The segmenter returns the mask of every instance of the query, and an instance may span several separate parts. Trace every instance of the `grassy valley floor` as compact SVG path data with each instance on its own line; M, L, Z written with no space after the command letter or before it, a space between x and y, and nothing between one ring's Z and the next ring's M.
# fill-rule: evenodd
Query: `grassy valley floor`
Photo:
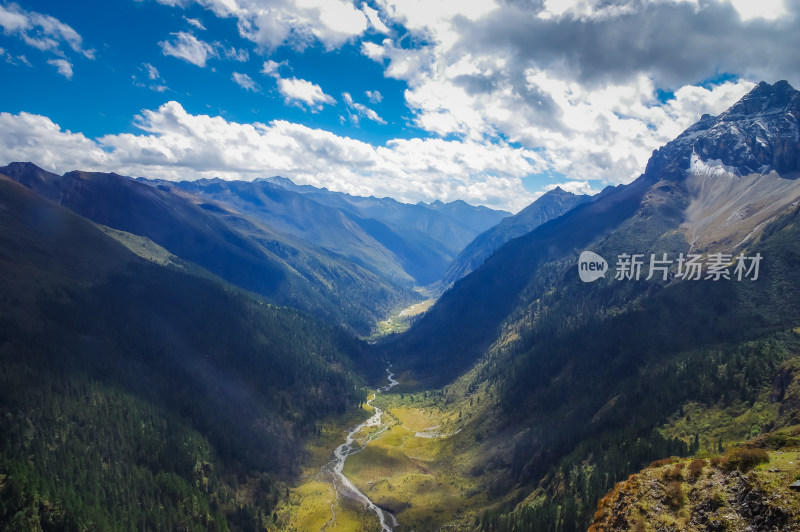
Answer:
M347 458L343 473L379 507L392 513L398 521L397 530L436 530L445 525L452 530L471 529L481 512L492 503L485 489L484 478L475 471L480 446L475 443L481 440L480 413L492 404L491 396L483 389L468 394L460 382L442 390L411 393L394 392L379 394L373 403L384 411L382 420L387 430L373 430L358 442L366 445L363 450ZM332 477L323 468L331 460L333 449L344 441L348 429L370 415L372 408L365 404L361 412L323 427L318 435L307 447L309 458L300 484L289 491L288 500L278 509L276 524L279 530L293 531L340 530L344 531L381 530L377 518L359 503L339 499L332 484Z
M409 306L393 313L385 320L378 322L374 334L369 338L374 339L391 334L404 332L409 328L413 319L422 314L432 307L436 300L435 298L430 298L420 302Z

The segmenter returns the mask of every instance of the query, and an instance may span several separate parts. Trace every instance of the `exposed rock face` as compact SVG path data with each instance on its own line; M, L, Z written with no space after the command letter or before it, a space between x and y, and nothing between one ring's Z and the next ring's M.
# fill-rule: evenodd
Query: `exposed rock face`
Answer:
M780 530L788 522L790 517L785 509L773 503L770 496L758 483L740 474L735 480L733 492L730 502L733 508L749 523L745 530L759 531L764 530Z
M682 478L676 482L663 480L663 468L649 468L621 483L608 495L600 501L590 532L627 530L689 531L734 531L749 532L798 530L796 509L792 507L791 496L785 492L771 492L754 474L743 474L738 471L726 471L706 465L698 479Z
M742 176L756 173L765 174L773 171L783 176L800 172L800 93L785 81L780 81L772 85L762 82L733 106L717 117L706 115L674 140L655 152L648 165L646 174L653 175L665 170L669 177L680 180L689 166L692 154L696 154L702 161L719 161L729 172Z

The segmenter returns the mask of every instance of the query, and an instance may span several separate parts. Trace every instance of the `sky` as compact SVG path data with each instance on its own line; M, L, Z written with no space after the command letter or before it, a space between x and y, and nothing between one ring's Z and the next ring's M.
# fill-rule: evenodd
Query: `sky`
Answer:
M0 164L28 160L57 173L78 169L175 180L214 178L249 180L279 175L294 181L358 195L389 196L404 202L461 200L516 212L556 185L576 193L594 193L609 185L629 183L643 172L650 154L707 113L718 115L762 80L771 83L783 79L800 88L800 0L205 0L35 0L16 2L0 1Z

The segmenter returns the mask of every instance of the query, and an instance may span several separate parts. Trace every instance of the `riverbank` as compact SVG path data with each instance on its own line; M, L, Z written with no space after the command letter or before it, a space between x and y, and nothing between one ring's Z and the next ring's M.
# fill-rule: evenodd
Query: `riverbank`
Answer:
M332 422L320 430L319 436L306 446L312 458L305 469L300 485L288 491L288 498L275 514L275 524L282 530L324 530L328 531L379 530L383 532L393 532L398 520L389 512L380 508L342 473L348 458L363 451L370 441L389 428L384 421L382 409L373 405L373 401L381 393L389 390L398 384L391 372L387 367L388 384L375 391L360 411ZM342 430L343 424L353 420L348 429ZM329 448L339 442L331 456ZM346 433L341 444L341 432ZM322 464L323 456L329 458Z
M436 530L445 525L468 530L484 511L503 500L488 493L486 487L492 479L483 455L481 442L494 437L491 410L497 406L493 391L483 385L476 389L469 385L476 376L471 372L445 389L401 393L397 388L377 396L370 404L382 410L382 419L387 427L373 430L368 444L360 451L348 457L341 471L355 487L379 507L392 513L399 521L393 532L412 530ZM343 443L351 429L374 415L375 411L371 405L366 405L353 416L339 420L336 426L325 429L310 447L315 458L306 468L307 473L299 486L291 490L288 503L282 505L278 522L279 530L308 531L381 531L381 526L375 514L366 510L362 503L337 496L330 475L320 474L333 455L333 451Z

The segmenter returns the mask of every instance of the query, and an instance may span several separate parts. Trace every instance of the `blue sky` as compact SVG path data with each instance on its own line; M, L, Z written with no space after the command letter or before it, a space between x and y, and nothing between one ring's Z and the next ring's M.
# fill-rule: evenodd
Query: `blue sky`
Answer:
M594 192L606 185L630 182L641 172L651 151L671 139L705 113L719 114L760 80L800 82L797 27L798 0L765 0L755 12L746 0L669 0L643 1L546 0L529 2L429 0L133 0L62 2L43 0L0 2L0 164L25 159L59 172L80 168L171 179L215 177L240 180L281 174L296 181L364 195L392 196L403 201L462 200L516 211L556 184L577 192Z
M83 48L94 50L95 60L72 53L73 75L69 78L58 75L56 67L48 64L52 54L29 46L22 40L3 36L2 45L8 54L25 56L33 67L23 68L10 62L0 64L5 79L14 79L4 89L4 111L26 111L47 115L62 126L94 136L134 130L131 120L142 108L154 108L171 99L178 100L189 112L217 114L238 122L268 121L278 119L300 122L378 143L400 136L409 137L425 134L417 128L406 124L402 92L405 87L401 81L384 78L381 65L363 56L357 43L347 43L339 49L327 50L317 42L301 51L285 46L271 52L257 51L254 43L240 36L235 18L217 18L197 4L178 9L151 1L107 1L83 0L76 3L33 1L17 4L23 9L50 15L68 24L82 36ZM277 71L285 77L312 80L339 103L309 112L308 106L295 103L287 105L273 78L262 73L263 63L268 60L283 63ZM203 67L166 54L160 43L178 42L180 33L189 34L202 42L216 45ZM387 127L367 119L354 124L340 95L346 91L357 101L386 116ZM231 79L234 72L248 75L258 86L258 91L244 90ZM382 100L373 104L365 94L366 90L380 92ZM234 49L241 57L231 59L224 55ZM159 77L151 79L149 66L154 67ZM201 29L187 20L202 24Z

